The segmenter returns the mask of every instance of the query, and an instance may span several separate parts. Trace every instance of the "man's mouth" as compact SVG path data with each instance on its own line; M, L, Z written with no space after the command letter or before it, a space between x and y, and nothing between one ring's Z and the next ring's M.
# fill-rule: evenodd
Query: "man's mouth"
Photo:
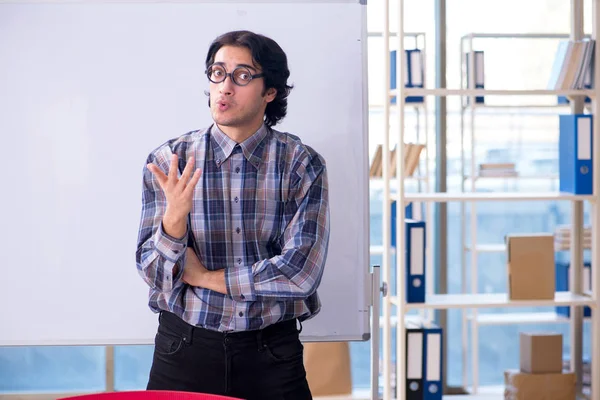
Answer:
M230 102L222 101L217 101L217 107L219 111L225 111L231 107L231 103Z

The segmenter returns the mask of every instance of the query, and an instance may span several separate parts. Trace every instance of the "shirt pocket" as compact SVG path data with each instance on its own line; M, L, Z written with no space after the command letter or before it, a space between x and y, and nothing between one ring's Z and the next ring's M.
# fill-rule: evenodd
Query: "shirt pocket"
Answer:
M257 196L256 211L256 216L257 226L259 229L259 233L261 240L271 242L269 243L278 242L282 235L284 227L283 223L285 207L285 203L281 197L281 193L279 188L264 191L263 196Z

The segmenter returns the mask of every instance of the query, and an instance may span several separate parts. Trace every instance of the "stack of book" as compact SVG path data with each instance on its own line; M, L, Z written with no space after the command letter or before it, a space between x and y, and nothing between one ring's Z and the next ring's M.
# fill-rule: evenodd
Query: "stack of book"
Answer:
M479 168L478 177L513 177L519 175L515 169L515 163L483 163L479 164Z
M424 149L425 145L421 144L405 143L404 146L404 160L405 176L409 177L413 175L419 163L421 151ZM383 153L381 145L378 145L372 163L371 163L369 176L372 178L381 178L383 169L382 158ZM390 163L391 178L395 178L397 173L396 170L396 147L390 151L390 155L389 159Z
M590 88L593 86L592 79L593 64L594 40L585 39L578 41L561 41L559 44L552 69L549 85L549 89L554 90L562 90Z

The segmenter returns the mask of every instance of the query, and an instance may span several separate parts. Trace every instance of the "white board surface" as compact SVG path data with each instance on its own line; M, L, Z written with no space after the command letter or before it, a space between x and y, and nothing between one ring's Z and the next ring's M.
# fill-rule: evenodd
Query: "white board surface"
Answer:
M147 287L136 270L135 253L140 214L142 169L149 152L164 141L212 123L204 92L209 86L203 71L207 47L216 36L229 30L248 29L274 38L287 53L294 88L289 98L288 117L274 128L295 134L325 157L328 167L332 216L329 255L319 293L323 304L321 314L303 324L303 340L363 340L369 338L369 287L368 170L365 6L356 1L254 2L42 2L0 2L0 134L3 142L0 167L4 175L0 205L3 214L0 241L0 345L69 345L152 344L158 319L147 307Z

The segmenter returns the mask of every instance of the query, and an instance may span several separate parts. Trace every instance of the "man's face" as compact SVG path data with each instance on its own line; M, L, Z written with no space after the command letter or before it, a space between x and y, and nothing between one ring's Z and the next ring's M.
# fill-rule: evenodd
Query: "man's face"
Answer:
M237 133L252 133L259 128L263 121L266 105L275 98L276 90L270 89L263 97L264 85L264 78L254 78L245 86L239 86L232 81L232 77L228 76L223 82L219 83L210 82L210 104L212 117L215 122L227 134L233 130ZM253 75L263 72L259 66L254 66L250 50L244 47L230 46L223 46L215 53L214 64L219 64L224 67L227 73L232 73L237 66L246 66Z

